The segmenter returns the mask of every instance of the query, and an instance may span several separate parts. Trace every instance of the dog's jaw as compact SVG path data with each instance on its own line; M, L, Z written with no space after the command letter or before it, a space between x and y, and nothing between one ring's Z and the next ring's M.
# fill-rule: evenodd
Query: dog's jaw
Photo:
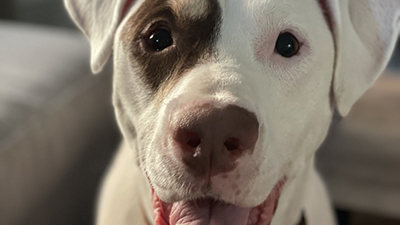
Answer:
M281 179L276 185L263 203L255 207L250 207L246 208L226 203L212 199L185 200L173 203L164 203L152 190L152 197L154 212L154 217L155 225L176 225L174 224L184 225L188 224L195 225L205 225L210 224L210 220L218 224L243 225L270 225L278 204L278 201L285 183L287 179Z

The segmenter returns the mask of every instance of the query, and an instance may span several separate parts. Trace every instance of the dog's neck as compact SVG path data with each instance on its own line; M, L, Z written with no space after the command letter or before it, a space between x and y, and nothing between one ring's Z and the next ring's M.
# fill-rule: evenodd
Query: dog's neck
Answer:
M308 190L310 189L309 186L312 182L309 181L312 179L311 173L314 172L314 157L307 160L303 169L289 176L282 193L278 205L275 215L272 221L271 225L280 224L297 224L301 219L302 214L306 211L305 200Z

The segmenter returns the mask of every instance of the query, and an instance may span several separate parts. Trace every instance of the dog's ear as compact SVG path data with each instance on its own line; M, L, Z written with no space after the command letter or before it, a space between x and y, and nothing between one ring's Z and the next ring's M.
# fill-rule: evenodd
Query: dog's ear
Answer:
M330 24L335 43L336 53L335 68L333 86L334 95L337 109L342 116L346 116L349 112L352 106L376 80L385 68L389 60L397 39L400 27L400 0L320 0L321 6L324 10Z
M99 73L107 62L111 54L114 37L117 28L125 11L135 0L64 0L65 5L72 19L83 32L89 40L91 47L91 68L94 73Z

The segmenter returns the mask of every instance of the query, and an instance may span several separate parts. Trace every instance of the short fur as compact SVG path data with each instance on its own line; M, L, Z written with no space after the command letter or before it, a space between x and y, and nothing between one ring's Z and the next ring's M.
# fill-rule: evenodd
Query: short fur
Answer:
M287 179L271 225L293 225L299 222L303 211L308 225L334 225L335 221L325 188L314 167L314 154L326 136L334 110L345 116L353 104L374 82L387 64L399 32L400 0L303 0L252 0L240 1L218 0L195 0L135 1L126 16L122 13L126 0L65 0L67 8L74 20L87 36L92 45L92 70L99 73L114 48L114 104L117 117L124 139L104 182L98 206L97 225L153 224L151 197L151 187L162 200L169 202L202 197L211 197L244 207L254 207L265 200L276 183L283 177ZM212 176L209 181L196 179L172 154L175 147L169 142L171 120L180 110L209 103L218 108L235 105L255 114L260 124L257 142L253 151L242 156L234 169ZM163 52L151 54L143 47L143 36L152 22L159 19L166 21L171 28L175 45ZM301 43L300 53L291 58L284 58L274 51L276 40L281 32L292 32ZM210 184L205 190L205 182Z

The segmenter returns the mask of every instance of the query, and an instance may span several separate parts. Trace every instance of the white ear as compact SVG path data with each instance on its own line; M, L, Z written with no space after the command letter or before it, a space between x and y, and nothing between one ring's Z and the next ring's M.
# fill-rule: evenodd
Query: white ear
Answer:
M93 73L99 73L107 62L112 52L112 46L115 32L121 20L123 10L125 5L133 0L64 0L65 5L70 15L79 28L80 28L89 40L91 47L91 66Z
M337 109L342 116L346 116L349 112L352 106L376 80L385 68L389 60L397 39L400 27L400 0L320 0L322 5L325 9L328 16L335 42L336 54L335 69L333 87Z

